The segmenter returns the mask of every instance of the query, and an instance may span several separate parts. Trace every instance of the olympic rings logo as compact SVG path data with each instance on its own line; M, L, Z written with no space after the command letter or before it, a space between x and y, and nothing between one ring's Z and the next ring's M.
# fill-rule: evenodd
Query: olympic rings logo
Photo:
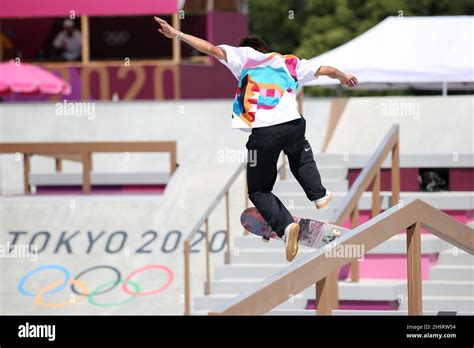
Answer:
M103 38L109 45L114 46L122 45L129 41L130 37L131 36L129 31L125 30L108 30L103 33Z
M130 302L134 300L138 297L155 295L165 290L173 281L174 275L171 269L163 265L153 264L144 266L133 271L126 277L122 280L121 272L116 267L105 265L100 265L88 268L84 270L72 278L70 272L67 268L60 265L53 264L38 267L24 275L21 279L18 285L18 291L24 296L33 297L36 305L45 308L60 308L80 302L86 298L90 305L101 307L108 307L119 306ZM163 285L153 290L144 292L136 282L131 279L148 270L159 270L164 272L166 276L166 280ZM52 282L46 285L36 292L29 291L25 290L26 282L34 275L49 270L56 270L63 273L64 278ZM89 288L80 278L86 274L100 269L109 270L115 274L116 279L101 284L91 291ZM130 296L124 300L106 303L102 302L97 302L96 297L111 291L120 285L122 291ZM47 297L59 292L69 286L73 294L69 300L55 303L45 302L42 298Z

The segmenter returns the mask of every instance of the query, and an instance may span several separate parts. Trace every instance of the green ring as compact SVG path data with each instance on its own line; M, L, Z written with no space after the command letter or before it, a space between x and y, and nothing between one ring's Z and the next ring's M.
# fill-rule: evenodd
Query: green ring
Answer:
M116 283L115 279L114 281L110 281L103 284L99 286L91 292L88 296L88 300L89 304L101 307L109 307L122 305L127 303L135 299L136 299L137 296L131 296L127 299L119 302L115 302L103 304L100 304L94 301L93 297L99 292L108 286L109 286ZM140 292L140 288L137 283L134 282L130 280L127 282L134 288L134 292L138 293ZM119 284L121 284L125 282L126 281L120 281Z

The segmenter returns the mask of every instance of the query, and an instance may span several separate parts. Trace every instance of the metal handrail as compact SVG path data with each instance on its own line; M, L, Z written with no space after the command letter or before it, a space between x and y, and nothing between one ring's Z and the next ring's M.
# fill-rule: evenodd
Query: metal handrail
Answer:
M230 265L231 261L230 242L231 237L230 228L230 213L229 190L245 168L247 167L245 162L240 164L236 170L223 187L216 195L212 202L193 227L184 241L184 282L185 290L184 297L185 315L191 314L191 304L190 249L190 245L191 241L202 226L205 225L205 241L206 247L205 251L206 255L206 278L205 293L207 296L211 292L210 269L209 231L209 217L221 201L224 196L226 197L225 201L226 207L226 248L225 263ZM247 191L245 186L245 207L248 207Z
M100 152L102 153L119 152L168 152L170 155L170 171L172 175L177 170L177 146L176 141L138 141L134 142L128 141L121 142L115 141L113 142L50 142L28 143L9 143L11 142L0 143L0 154L5 153L23 153L23 175L24 189L25 193L30 193L31 189L29 175L31 167L30 160L33 155L41 155L55 158L56 171L60 172L62 168L61 160L67 160L78 161L82 162L83 168L83 183L82 181L83 192L87 194L91 192L91 186L90 173L92 170L92 154Z
M421 243L420 229L424 228L440 238L471 254L474 254L474 233L472 229L421 200L417 199L404 204L401 202L349 232L338 240L337 245L342 247L356 245L363 245L365 253L399 233L402 229L407 229L407 264L408 310L409 315L422 315ZM320 308L324 310L325 314L331 314L330 292L327 281L328 277L352 259L348 256L335 258L328 254L326 249L320 249L297 261L250 289L237 296L209 314L214 315L254 315L263 314L285 301L290 294L297 294L316 282L317 308L317 313L321 314Z
M372 183L372 218L380 213L381 168L383 163L390 152L392 153L391 173L392 205L396 204L399 200L400 192L399 129L399 125L392 125L363 169L353 184L344 200L332 217L331 222L338 225L342 225L350 215L351 228L355 228L359 222L359 215L358 202L363 194ZM324 282L327 291L318 291L316 296L321 296L321 294L329 294L331 297L331 303L324 306L318 306L319 313L327 313L329 308L337 308L338 304L338 270L318 285L321 287ZM351 262L351 279L354 283L359 281L359 264L357 258ZM321 300L316 297L317 303Z
M226 248L225 263L230 265L231 261L230 242L231 237L230 232L230 214L229 189L244 169L246 172L246 163L242 163L216 196L211 204L203 214L191 230L184 242L184 272L185 276L184 283L185 287L184 302L185 309L183 314L187 315L191 314L190 265L190 245L191 241L202 226L205 225L206 261L206 272L205 295L211 294L210 265L209 242L209 217L225 195L226 199ZM284 181L287 177L286 172L286 156L282 152L282 163L277 171L280 175L280 179ZM244 207L249 208L247 190L247 185L245 180L244 197ZM244 230L244 235L248 235L248 231Z
M331 218L331 221L336 224L343 224L347 219L355 208L362 195L380 174L382 165L389 153L392 152L392 185L392 198L391 202L394 206L399 200L400 189L399 186L399 153L398 149L399 139L399 125L393 125L389 130L354 182L345 198Z
M399 125L394 125L390 129L366 165L353 185L341 207L336 213L333 221L337 224L343 224L349 212L353 214L351 218L354 228L356 223L356 211L358 215L357 203L363 193L372 182L379 184L374 186L374 192L373 207L378 201L378 209L377 215L380 210L380 173L381 167L387 155L392 151L392 202L398 202L399 198L399 152L398 148L399 140ZM232 181L238 176L237 172L228 182L224 188L217 196L213 203L198 221L185 241L185 314L190 314L191 310L190 305L190 241L202 225L205 224L206 256L206 279L205 294L207 295L211 293L208 241L209 236L208 223L208 218L230 186ZM333 273L328 279L327 284L332 287L332 307L337 306L337 273ZM278 171L282 180L286 180L286 165L285 154L283 153L282 163ZM358 263L356 259L352 265L352 269L351 276L353 281L358 281ZM230 248L226 256L226 263L230 263ZM228 243L230 239L230 233L227 238ZM237 171L240 174L241 167ZM374 207L373 211L377 211Z
M330 220L332 224L341 225L350 217L350 228L355 228L359 223L359 207L358 203L364 192L372 185L372 202L371 213L372 217L378 215L380 211L381 173L381 167L388 155L392 152L391 165L391 188L392 192L391 201L392 206L398 203L400 196L400 170L399 147L399 125L392 125L352 185L347 195ZM335 274L331 275L328 282L331 286L332 304L333 308L338 308L338 271ZM356 259L351 262L351 282L359 282L359 261Z

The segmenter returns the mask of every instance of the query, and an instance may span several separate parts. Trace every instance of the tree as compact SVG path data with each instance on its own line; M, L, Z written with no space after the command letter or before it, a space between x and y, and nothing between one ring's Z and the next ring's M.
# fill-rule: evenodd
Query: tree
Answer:
M261 36L269 45L272 51L283 53L293 53L302 58L311 58L335 48L355 38L389 16L423 16L446 15L472 15L474 11L474 1L470 0L332 0L249 0L250 29L252 33Z
M295 48L299 46L300 42L299 40L301 31L306 17L304 9L306 4L306 0L249 0L249 6L250 28L251 33L262 37L269 45L271 50L285 54L294 52Z

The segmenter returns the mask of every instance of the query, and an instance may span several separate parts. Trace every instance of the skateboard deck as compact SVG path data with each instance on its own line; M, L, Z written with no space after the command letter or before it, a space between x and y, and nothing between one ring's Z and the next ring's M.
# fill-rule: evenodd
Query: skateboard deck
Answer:
M297 217L293 217L295 223L300 224L300 231L297 244L310 247L317 249L323 247L345 233L349 232L349 230L336 225L310 219ZM252 234L262 237L264 241L269 241L269 239L278 239L282 240L270 227L263 218L255 207L251 207L244 210L241 215L240 220L243 227Z

